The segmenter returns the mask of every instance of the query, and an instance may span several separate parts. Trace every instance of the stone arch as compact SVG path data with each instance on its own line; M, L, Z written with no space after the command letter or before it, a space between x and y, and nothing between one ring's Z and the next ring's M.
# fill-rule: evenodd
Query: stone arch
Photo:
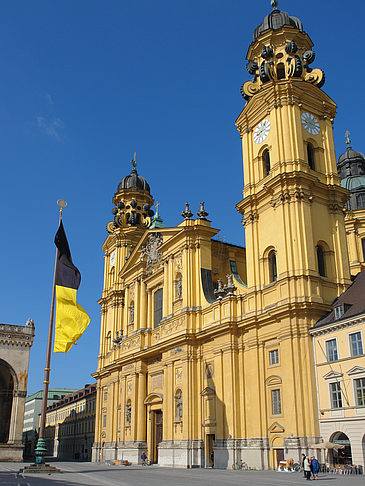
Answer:
M271 445L273 449L282 448L284 447L284 438L281 436L275 435L271 440Z
M271 375L265 380L265 384L268 386L275 386L280 385L282 384L282 380L280 376L276 375Z
M4 360L0 359L0 443L4 444L8 442L12 413L14 391L16 391L18 387L18 382L16 374L12 367Z
M331 434L330 438L330 442L338 443L346 447L343 449L337 449L329 450L328 454L329 456L330 462L338 464L343 464L352 465L352 455L350 434L347 433L342 430L339 430Z

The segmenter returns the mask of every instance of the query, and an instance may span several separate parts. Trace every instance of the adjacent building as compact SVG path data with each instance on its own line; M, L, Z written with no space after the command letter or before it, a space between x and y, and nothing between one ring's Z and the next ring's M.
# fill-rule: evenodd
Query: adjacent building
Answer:
M349 197L348 188L342 187L337 168L333 134L337 105L322 89L325 79L323 70L311 67L315 57L312 42L299 19L279 10L275 1L273 10L255 30L247 55L247 69L252 78L243 84L241 91L246 104L235 122L242 141L244 175L243 198L235 208L241 213L246 237L246 249L217 241L218 230L212 226L203 202L194 219L188 203L182 213L182 222L175 227L165 227L160 216L153 221L153 199L149 184L137 171L135 161L131 173L122 179L113 198L113 219L107 226L108 235L103 245L105 263L103 292L100 300L102 316L98 368L93 375L97 380L97 405L93 461L124 459L137 463L143 450L154 463L166 466L228 468L240 460L257 469L275 468L285 456L299 460L302 452L314 454L313 446L321 440L312 338L308 330L332 310L332 303L352 284L346 238L350 238L350 220L345 224L343 209ZM360 263L351 267L355 272L362 268Z
M34 456L34 449L36 441L38 437L39 423L39 416L41 412L42 404L43 390L35 393L27 397L25 405L23 433L24 453L24 457L30 458ZM75 389L53 389L48 392L47 404L50 405L62 399L69 394L76 391Z
M47 407L45 437L48 451L48 455L61 459L90 461L94 439L95 419L96 384L87 384L85 387L67 395Z
M22 435L24 415L24 409L27 390L28 369L29 365L30 349L33 343L35 327L33 320L28 320L25 326L0 324L0 400L0 461L10 461L20 462L23 458L23 450Z
M352 464L365 466L365 354L364 350L365 326L365 272L361 272L357 276L352 285L334 302L332 311L324 318L318 322L310 332L313 337L316 375L318 391L320 432L323 440L345 446L345 449L336 449L328 451L328 456L323 458L334 464Z

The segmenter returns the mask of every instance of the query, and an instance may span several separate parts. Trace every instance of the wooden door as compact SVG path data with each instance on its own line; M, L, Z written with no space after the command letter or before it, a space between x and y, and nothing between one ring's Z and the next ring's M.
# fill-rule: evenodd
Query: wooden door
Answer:
M158 463L158 446L163 439L163 414L161 410L157 410L156 412L155 410L155 440L154 463Z

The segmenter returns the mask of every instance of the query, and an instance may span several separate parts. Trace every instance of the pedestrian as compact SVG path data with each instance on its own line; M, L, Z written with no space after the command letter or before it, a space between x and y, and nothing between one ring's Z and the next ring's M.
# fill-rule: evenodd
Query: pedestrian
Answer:
M308 480L310 480L311 476L311 470L310 461L309 457L305 457L305 458L303 462L303 466L305 477Z
M318 473L320 468L318 460L313 456L312 455L310 466L311 466L311 470L313 477L314 480L318 480Z
M301 465L303 472L304 478L306 478L306 475L304 469L304 461L306 457L306 456L303 452L302 454L302 458Z
M144 451L141 456L142 464L142 466L146 466L147 464L147 456Z

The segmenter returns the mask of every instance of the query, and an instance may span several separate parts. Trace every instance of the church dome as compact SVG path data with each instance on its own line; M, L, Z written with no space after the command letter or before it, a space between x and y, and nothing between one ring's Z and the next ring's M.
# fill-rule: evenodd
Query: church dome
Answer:
M146 180L141 176L140 175L139 176L135 167L132 168L131 174L123 178L121 182L119 183L118 188L118 192L119 192L126 189L131 189L133 188L142 190L150 192L150 187Z
M364 163L365 161L365 155L360 152L354 150L349 146L345 152L338 158L338 165L342 165L345 162L350 161L351 163L359 161L359 162Z
M286 12L282 12L275 7L270 14L265 17L263 22L255 29L253 37L254 43L263 31L270 30L278 30L285 26L290 26L295 28L303 32L303 27L301 22L298 18L291 16ZM271 2L276 5L277 5L277 2Z
M364 175L362 176L351 176L341 180L341 186L349 190L350 191L356 191L362 188L365 188L365 177Z

